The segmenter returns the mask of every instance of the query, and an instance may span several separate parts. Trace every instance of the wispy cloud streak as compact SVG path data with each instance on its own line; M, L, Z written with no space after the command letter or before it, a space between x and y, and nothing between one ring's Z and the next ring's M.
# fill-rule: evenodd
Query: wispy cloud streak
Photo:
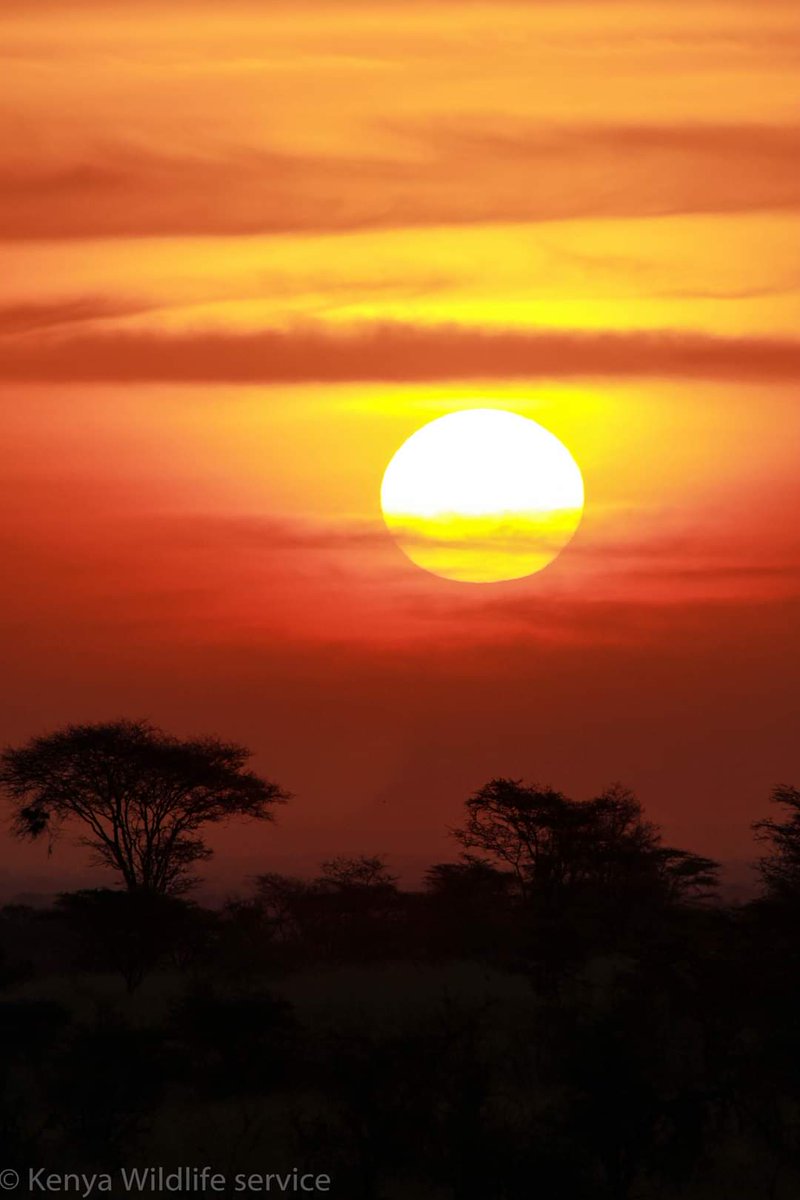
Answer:
M69 334L33 334L4 341L0 347L0 378L9 381L141 382L162 381L254 383L432 380L480 378L613 376L782 381L800 378L800 341L763 338L724 338L672 331L608 333L488 331L454 326L417 327L399 324L364 325L342 333L309 326L288 331L269 330L252 334L209 332L170 335L147 331L98 331Z
M391 127L383 155L289 153L266 147L234 147L216 152L113 145L75 151L72 158L50 161L40 154L32 160L10 134L5 165L0 170L0 239L79 238L343 231L372 228L491 222L538 222L576 218L611 218L795 208L800 202L800 129L779 125L594 126L560 127L516 121L497 127L479 115L474 119ZM480 164L481 184L475 187L475 164Z

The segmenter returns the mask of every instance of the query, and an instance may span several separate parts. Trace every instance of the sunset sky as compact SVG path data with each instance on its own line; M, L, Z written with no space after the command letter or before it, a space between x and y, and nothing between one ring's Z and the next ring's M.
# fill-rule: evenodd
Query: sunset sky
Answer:
M208 886L234 890L255 870L303 870L333 853L384 853L409 880L427 863L455 853L446 836L468 794L494 775L524 776L586 798L616 779L632 787L671 840L729 860L752 856L749 822L763 813L773 783L800 782L800 470L800 253L800 28L794 3L666 3L275 0L4 2L0 120L0 403L3 415L0 741L11 743L68 721L147 716L177 733L216 732L253 746L257 767L296 794L276 825L221 832ZM466 407L506 408L539 421L566 444L583 471L587 509L575 539L541 575L473 586L426 574L401 554L383 525L378 497L384 469L403 440L428 420ZM0 849L0 892L50 891L81 876L82 853L54 858L6 840Z

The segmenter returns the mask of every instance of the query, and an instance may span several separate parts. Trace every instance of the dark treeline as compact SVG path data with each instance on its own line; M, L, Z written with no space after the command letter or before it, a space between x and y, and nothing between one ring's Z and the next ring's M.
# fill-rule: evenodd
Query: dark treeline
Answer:
M760 895L746 905L720 900L715 862L664 842L632 793L617 785L583 802L519 780L494 778L467 799L450 860L432 865L417 890L402 889L380 855L331 858L308 880L266 871L246 884L242 897L212 911L189 898L196 868L210 856L202 831L232 817L267 820L289 794L248 770L246 750L208 738L180 742L142 721L69 728L4 753L0 773L19 837L49 836L63 823L73 825L123 885L65 893L47 910L10 905L0 911L0 1133L5 1167L112 1172L120 1165L213 1165L224 1173L303 1170L331 1175L330 1194L352 1200L514 1200L536 1196L591 1200L754 1198L790 1200L800 1194L800 1055L798 925L800 910L800 791L777 788L771 815L758 822Z

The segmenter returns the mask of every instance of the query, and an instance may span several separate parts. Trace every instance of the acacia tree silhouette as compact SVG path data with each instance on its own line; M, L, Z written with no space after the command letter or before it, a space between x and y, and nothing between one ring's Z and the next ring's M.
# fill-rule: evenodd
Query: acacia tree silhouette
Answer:
M0 786L11 799L14 812L13 833L22 838L55 837L62 825L73 822L84 827L80 842L93 850L98 861L121 875L128 889L178 894L196 883L193 867L213 854L199 834L204 827L236 816L258 820L272 820L272 808L290 797L276 785L245 769L250 750L212 737L179 740L146 721L119 720L107 723L71 725L58 732L36 737L22 747L6 749L0 757Z
M357 889L385 889L394 890L398 879L390 873L386 865L379 856L346 856L342 855L321 862L322 873L318 881L321 886L330 889L344 890Z
M536 897L553 900L579 888L600 888L607 896L629 894L633 889L660 892L665 899L683 899L714 887L717 867L712 860L662 844L660 830L645 819L641 805L632 792L615 784L594 799L578 802L553 789L524 784L519 780L497 777L466 800L466 825L450 831L466 851L477 850L489 856L489 861L510 871L522 899Z
M770 851L759 859L758 867L767 896L777 899L800 899L800 790L792 786L780 785L774 789L771 798L773 803L782 807L786 815L786 819L765 818L754 823L752 827L758 841L766 844Z

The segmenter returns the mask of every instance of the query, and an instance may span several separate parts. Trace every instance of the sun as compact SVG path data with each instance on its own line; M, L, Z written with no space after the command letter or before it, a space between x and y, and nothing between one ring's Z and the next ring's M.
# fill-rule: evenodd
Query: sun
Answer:
M476 408L451 413L427 423L407 439L388 463L381 486L381 505L386 525L407 557L418 566L441 577L462 582L483 583L517 579L534 574L552 562L572 538L584 512L584 489L581 473L571 453L555 435L529 418L505 410Z

